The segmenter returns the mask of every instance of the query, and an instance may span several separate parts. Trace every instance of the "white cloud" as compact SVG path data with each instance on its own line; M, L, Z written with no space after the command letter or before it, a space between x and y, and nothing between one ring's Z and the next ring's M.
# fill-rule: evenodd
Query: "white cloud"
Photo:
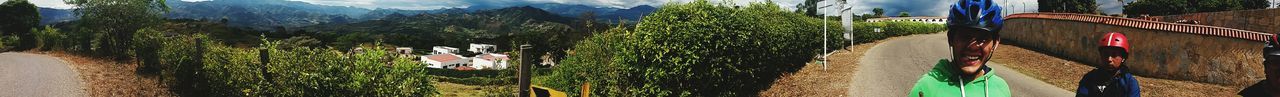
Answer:
M67 4L62 0L30 0L28 1L39 7L51 8L62 9L70 9L75 7L75 6Z

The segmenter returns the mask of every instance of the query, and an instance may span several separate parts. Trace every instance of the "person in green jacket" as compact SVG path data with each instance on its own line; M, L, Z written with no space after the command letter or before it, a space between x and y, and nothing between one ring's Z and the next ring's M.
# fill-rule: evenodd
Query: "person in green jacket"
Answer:
M1004 79L998 76L989 68L985 65L990 59L999 42L999 31L1002 26L1001 8L990 0L959 0L956 4L952 5L947 24L947 40L952 52L952 60L941 60L928 72L921 77L909 92L909 97L1011 97L1008 86Z

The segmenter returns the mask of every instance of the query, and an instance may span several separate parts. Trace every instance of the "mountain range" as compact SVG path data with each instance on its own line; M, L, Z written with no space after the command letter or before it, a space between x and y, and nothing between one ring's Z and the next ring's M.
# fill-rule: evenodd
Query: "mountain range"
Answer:
M345 6L318 5L299 1L277 0L218 0L191 2L179 0L167 0L166 4L170 7L170 12L164 16L173 19L227 19L230 26L254 28L259 29L267 29L279 27L298 27L329 23L350 23L381 19L388 16L411 16L421 14L459 13L472 13L487 10L493 10L514 7L531 7L565 17L576 18L587 12L594 12L596 19L603 20L615 20L619 19L630 20L638 20L645 15L656 10L654 6L643 5L625 9L604 7L596 7L584 5L546 3L517 6L473 6L465 8L452 8L425 10L381 9L369 9ZM39 8L43 18L40 24L49 24L59 22L71 21L77 19L72 10L64 9Z

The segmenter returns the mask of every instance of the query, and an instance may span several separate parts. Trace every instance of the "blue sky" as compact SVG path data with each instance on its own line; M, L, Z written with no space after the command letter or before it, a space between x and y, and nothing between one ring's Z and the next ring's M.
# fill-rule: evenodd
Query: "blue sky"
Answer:
M477 5L508 6L545 3L578 4L601 7L622 8L627 8L642 5L646 5L659 6L666 3L673 2L688 2L694 0L290 0L293 1L301 1L315 4L341 6L350 6L373 9L378 8L409 9L420 10L429 9L452 8L460 8ZM953 3L957 0L848 0L847 3L851 7L853 13L860 14L871 13L871 9L876 8L884 8L889 15L895 15L899 12L905 11L917 16L941 16L947 13L948 5ZM1032 12L1036 11L1036 0L994 0L998 3L1003 6L1007 13ZM1122 4L1115 0L1096 0L1101 11L1111 14L1120 13L1122 9ZM59 8L65 9L74 7L74 6L63 4L63 0L30 0L35 4L42 7ZM795 5L803 2L803 0L771 0L788 10L793 10ZM730 2L735 4L744 5L750 2L761 2L767 0L709 0L713 2ZM208 1L206 0L181 0L184 1ZM1273 2L1280 2L1280 0L1269 0ZM1131 2L1134 0L1126 0L1126 2Z

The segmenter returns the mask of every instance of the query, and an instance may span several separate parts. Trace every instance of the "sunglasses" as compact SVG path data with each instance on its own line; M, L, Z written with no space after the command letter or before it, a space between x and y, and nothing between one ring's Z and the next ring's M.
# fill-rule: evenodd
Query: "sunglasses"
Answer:
M980 43L994 41L999 39L998 34L989 30L970 27L952 26L947 28L950 30L947 34L948 41L954 44L958 43L971 42L969 43L975 42Z

